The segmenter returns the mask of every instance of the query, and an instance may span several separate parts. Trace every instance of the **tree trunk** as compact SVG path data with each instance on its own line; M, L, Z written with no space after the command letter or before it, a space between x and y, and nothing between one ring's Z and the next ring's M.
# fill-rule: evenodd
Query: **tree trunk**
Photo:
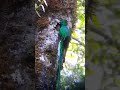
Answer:
M55 90L56 81L57 61L58 36L58 32L57 21L63 19L67 19L68 21L68 26L72 29L74 26L75 18L74 14L75 14L74 10L75 10L76 1L72 0L64 0L66 1L60 0L50 0L46 0L48 7L45 7L45 13L40 10L39 14L40 13L41 17L38 17L35 11L35 4L34 0L14 0L8 1L10 0L3 0L5 1L0 1L0 49L0 89L3 90L35 90L33 89L42 90Z
M34 38L36 26L34 25L36 20L37 16L34 10L34 1L32 0L1 0L0 3L0 90L34 90L35 78L35 69L34 71L35 63L35 53L34 55L35 48L34 50L35 44L35 38Z
M72 29L74 24L75 18L74 19L75 15L73 14L75 14L74 10L75 10L76 1L72 0L66 0L66 2L63 0L54 0L54 2L51 1L53 0L48 0L48 8L46 8L46 13L43 14L41 18L38 18L38 26L36 34L36 49L35 47L36 57L35 63L36 69L36 88L39 90L55 90L56 83L57 77L57 58L58 38L58 34L59 28L57 26L57 21L56 19L60 20L62 19L66 19L68 21L68 25L72 31Z

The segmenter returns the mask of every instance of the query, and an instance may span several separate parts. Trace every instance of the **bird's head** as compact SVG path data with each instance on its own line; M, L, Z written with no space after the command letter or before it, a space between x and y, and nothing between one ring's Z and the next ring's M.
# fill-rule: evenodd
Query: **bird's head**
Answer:
M60 22L61 26L67 26L67 20L61 20Z

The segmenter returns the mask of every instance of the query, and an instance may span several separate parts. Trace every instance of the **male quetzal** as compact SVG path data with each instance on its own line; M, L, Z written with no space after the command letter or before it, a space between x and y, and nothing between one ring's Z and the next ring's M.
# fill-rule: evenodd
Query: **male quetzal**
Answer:
M68 28L67 24L67 20L61 20L60 25L59 35L60 41L60 57L59 58L61 66L64 61L65 63L65 57L68 46L70 41L71 35L70 29Z
M57 76L56 90L59 90L60 85L59 87L60 83L60 70L62 69L62 65L65 60L65 57L66 53L70 40L71 36L70 38L71 34L71 33L67 25L67 20L62 20L60 23L59 37L60 40L58 48L58 54L59 58L58 63Z

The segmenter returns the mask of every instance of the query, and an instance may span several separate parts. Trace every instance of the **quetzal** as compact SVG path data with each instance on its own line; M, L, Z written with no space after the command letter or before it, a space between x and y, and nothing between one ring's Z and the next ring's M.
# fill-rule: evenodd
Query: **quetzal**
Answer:
M65 60L65 57L68 46L70 41L71 35L71 33L67 25L67 20L62 20L60 23L59 37L60 40L58 48L58 54L59 58L58 63L57 76L56 90L60 90L60 70L62 69L62 65Z
M59 35L60 41L60 58L59 56L60 63L61 65L59 66L61 66L64 61L65 63L65 57L66 53L70 40L71 36L71 32L67 25L67 20L61 20L60 25Z

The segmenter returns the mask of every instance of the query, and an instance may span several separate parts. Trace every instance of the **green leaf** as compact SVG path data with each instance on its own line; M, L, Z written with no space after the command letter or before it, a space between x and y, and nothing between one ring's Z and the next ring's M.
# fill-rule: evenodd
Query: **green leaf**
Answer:
M92 16L92 20L94 24L96 27L100 27L100 24L97 16Z
M35 10L38 16L41 17L37 10Z
M116 86L120 86L120 80L116 79L114 79L114 83Z
M35 2L35 9L37 10L39 7Z
M92 43L92 46L94 50L94 52L96 52L100 49L100 45L97 43Z
M94 71L90 70L91 69L86 69L86 75L89 76L94 74Z

